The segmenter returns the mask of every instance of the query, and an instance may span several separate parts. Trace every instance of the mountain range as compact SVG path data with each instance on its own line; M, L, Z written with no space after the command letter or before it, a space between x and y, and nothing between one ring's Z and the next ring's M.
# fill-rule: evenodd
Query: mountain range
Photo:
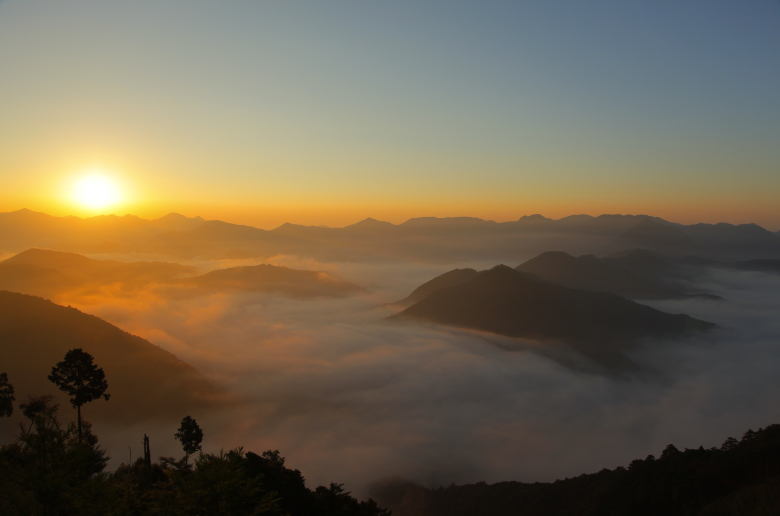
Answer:
M0 252L18 252L30 247L37 247L92 254L97 253L145 252L177 257L229 258L268 257L280 254L291 254L325 260L357 261L366 260L419 260L436 262L481 259L513 259L555 249L574 254L605 254L631 248L643 248L680 255L694 254L715 260L780 259L780 236L754 224L704 224L684 225L645 215L577 215L555 220L538 215L525 216L515 221L501 223L469 217L436 218L432 217L413 218L399 225L368 218L355 224L341 228L284 224L272 230L170 214L159 219L147 220L132 216L105 216L82 219L74 217L55 217L26 210L0 214Z

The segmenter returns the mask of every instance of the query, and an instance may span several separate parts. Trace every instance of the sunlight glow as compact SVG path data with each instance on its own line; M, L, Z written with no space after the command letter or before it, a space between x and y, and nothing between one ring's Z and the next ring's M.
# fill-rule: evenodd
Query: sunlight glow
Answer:
M80 204L88 208L97 209L115 205L120 199L120 195L119 190L115 182L103 175L95 173L78 180L73 191L74 199Z

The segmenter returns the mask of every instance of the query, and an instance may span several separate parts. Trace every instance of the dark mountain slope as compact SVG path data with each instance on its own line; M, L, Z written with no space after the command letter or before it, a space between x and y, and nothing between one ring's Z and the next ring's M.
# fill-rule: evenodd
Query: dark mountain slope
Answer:
M111 396L110 401L96 401L84 407L85 418L89 420L100 419L123 423L131 423L153 418L179 418L190 411L214 407L227 399L224 393L192 367L179 360L172 354L139 337L127 333L99 318L83 313L76 309L57 305L41 298L0 290L0 366L15 386L18 400L23 401L27 395L57 394L64 409L70 406L55 386L46 379L52 367L61 360L69 349L80 348L93 355L97 364L105 370Z
M467 485L430 489L408 482L398 481L376 486L372 494L381 504L390 506L394 516L636 516L691 516L778 515L780 504L780 425L772 425L757 431L748 430L740 441L729 437L721 448L679 450L670 444L657 459L653 456L632 461L628 466L546 483L501 482L490 485L483 482Z
M394 304L406 307L420 301L432 293L444 289L460 285L474 278L478 275L477 271L469 268L463 269L455 269L438 276L416 288L410 295Z
M568 287L596 291L608 292L632 299L680 299L703 296L703 294L689 294L668 284L669 280L664 277L671 275L671 266L666 267L667 263L659 256L653 253L638 250L622 256L602 259L592 255L575 257L563 252L546 252L516 267L521 272L532 273L549 282ZM717 296L707 296L713 298Z
M678 254L688 254L695 253L701 250L699 245L679 227L669 223L646 219L641 221L623 233L614 241L613 246L618 249L642 248Z
M694 240L700 248L706 251L707 255L728 261L735 260L745 260L759 258L780 258L780 238L775 234L755 224L746 224L734 225L726 223L716 224L697 224L685 226L680 226L682 230Z
M491 332L507 336L566 343L582 353L607 366L620 367L628 365L621 352L626 346L645 337L662 338L685 336L697 330L704 330L715 326L683 314L671 315L612 294L567 288L528 278L522 273L503 265L499 265L458 286L437 291L393 317L421 319L442 324Z

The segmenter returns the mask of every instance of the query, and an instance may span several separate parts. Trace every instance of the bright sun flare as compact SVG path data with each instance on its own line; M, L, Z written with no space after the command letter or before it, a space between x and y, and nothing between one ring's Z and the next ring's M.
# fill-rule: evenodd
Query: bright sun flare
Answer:
M74 190L74 197L77 202L82 205L89 208L95 209L107 207L117 203L120 198L119 191L116 184L110 179L100 174L94 174L82 178L76 184Z

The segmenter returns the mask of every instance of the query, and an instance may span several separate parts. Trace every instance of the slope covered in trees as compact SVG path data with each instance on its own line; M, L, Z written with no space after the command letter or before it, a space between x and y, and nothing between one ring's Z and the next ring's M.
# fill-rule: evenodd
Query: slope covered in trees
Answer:
M115 472L104 473L108 458L87 424L87 434L83 440L78 435L74 424L63 424L58 417L58 408L49 396L41 396L19 405L28 421L22 425L17 441L0 447L0 507L4 516L55 515L62 516L99 516L161 515L172 516L252 516L262 514L273 516L389 516L389 512L382 509L372 500L360 502L343 490L342 485L333 483L312 490L306 487L301 471L286 468L278 451L269 451L262 454L246 453L240 448L225 452L200 454L190 463L187 448L193 441L182 438L186 454L184 458L160 457L159 461L152 462L148 438L144 437L145 455L131 465L122 464ZM198 425L190 418L191 425Z
M227 395L193 368L170 353L139 337L129 334L97 317L83 313L76 309L57 305L41 298L15 293L0 291L0 363L14 385L17 393L36 394L51 392L53 387L47 380L51 367L61 359L69 349L78 348L88 349L111 380L111 402L90 407L87 419L94 420L109 419L118 423L127 423L168 416L172 408L189 411L198 408L214 407L227 401Z
M644 516L746 516L775 515L780 513L780 425L772 425L756 431L748 430L740 441L729 437L720 448L679 450L671 444L659 456L634 460L627 466L548 483L501 482L490 485L483 483L432 489L400 481L377 487L375 495L381 503L391 507L395 516L615 516L621 515Z

